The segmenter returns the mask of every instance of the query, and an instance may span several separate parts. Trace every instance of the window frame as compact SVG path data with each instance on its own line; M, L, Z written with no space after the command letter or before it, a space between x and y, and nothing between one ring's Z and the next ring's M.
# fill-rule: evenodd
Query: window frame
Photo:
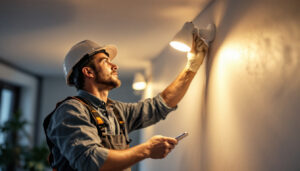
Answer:
M12 113L17 112L19 109L20 93L20 89L22 89L18 86L14 84L9 83L2 80L0 80L0 97L2 97L2 90L5 89L11 90L13 92L14 96L13 96L14 98L12 102L13 106L12 107ZM0 98L0 107L1 105L1 100Z

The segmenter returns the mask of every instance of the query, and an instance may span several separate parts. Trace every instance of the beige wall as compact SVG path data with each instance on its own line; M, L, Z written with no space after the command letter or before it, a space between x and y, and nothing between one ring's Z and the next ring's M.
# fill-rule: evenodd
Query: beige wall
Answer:
M187 170L191 171L206 170L218 171L228 170L232 171L299 170L300 166L299 160L300 156L300 138L299 134L300 126L300 36L300 1L296 0L217 0L212 2L193 20L196 25L202 27L211 22L216 23L217 27L216 39L212 45L208 59L198 72L188 92L176 111L171 114L166 120L144 131L144 141L156 133L168 136L175 136L184 131L190 132L190 136L182 141L172 153L164 160L147 160L142 163L142 170L167 170L178 171ZM153 62L153 72L152 93L156 94L172 81L184 66L186 61L185 54L166 48Z

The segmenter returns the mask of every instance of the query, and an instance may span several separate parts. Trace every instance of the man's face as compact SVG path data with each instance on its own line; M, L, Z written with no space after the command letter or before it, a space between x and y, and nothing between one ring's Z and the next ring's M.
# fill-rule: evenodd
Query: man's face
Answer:
M94 55L93 63L95 67L95 71L94 69L95 75L95 83L102 87L105 87L111 89L119 87L121 84L121 82L118 77L118 70L117 72L118 66L112 63L111 62L109 57L104 53L98 53Z

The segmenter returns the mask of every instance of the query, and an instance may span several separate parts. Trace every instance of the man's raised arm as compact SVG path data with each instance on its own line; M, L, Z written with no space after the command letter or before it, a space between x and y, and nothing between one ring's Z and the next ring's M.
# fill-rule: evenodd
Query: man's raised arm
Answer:
M184 69L174 81L161 93L161 95L169 107L175 107L183 97L185 94L187 90L197 71L201 65L208 51L208 48L206 44L200 38L200 37L195 34L194 33L193 38L194 39L191 52L188 53L187 57L188 59L186 67Z

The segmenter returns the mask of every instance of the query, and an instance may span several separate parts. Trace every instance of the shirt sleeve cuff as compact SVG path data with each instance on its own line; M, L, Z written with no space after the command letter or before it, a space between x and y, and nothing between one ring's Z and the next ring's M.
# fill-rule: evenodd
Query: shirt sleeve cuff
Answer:
M98 170L99 170L107 159L109 151L109 149L101 147L100 148L96 148L98 149L96 150L94 155L95 163L98 163Z
M177 105L174 107L169 107L166 103L164 99L162 97L160 93L155 97L157 97L159 101L165 109L166 109L170 112L171 111L173 111L177 109Z

